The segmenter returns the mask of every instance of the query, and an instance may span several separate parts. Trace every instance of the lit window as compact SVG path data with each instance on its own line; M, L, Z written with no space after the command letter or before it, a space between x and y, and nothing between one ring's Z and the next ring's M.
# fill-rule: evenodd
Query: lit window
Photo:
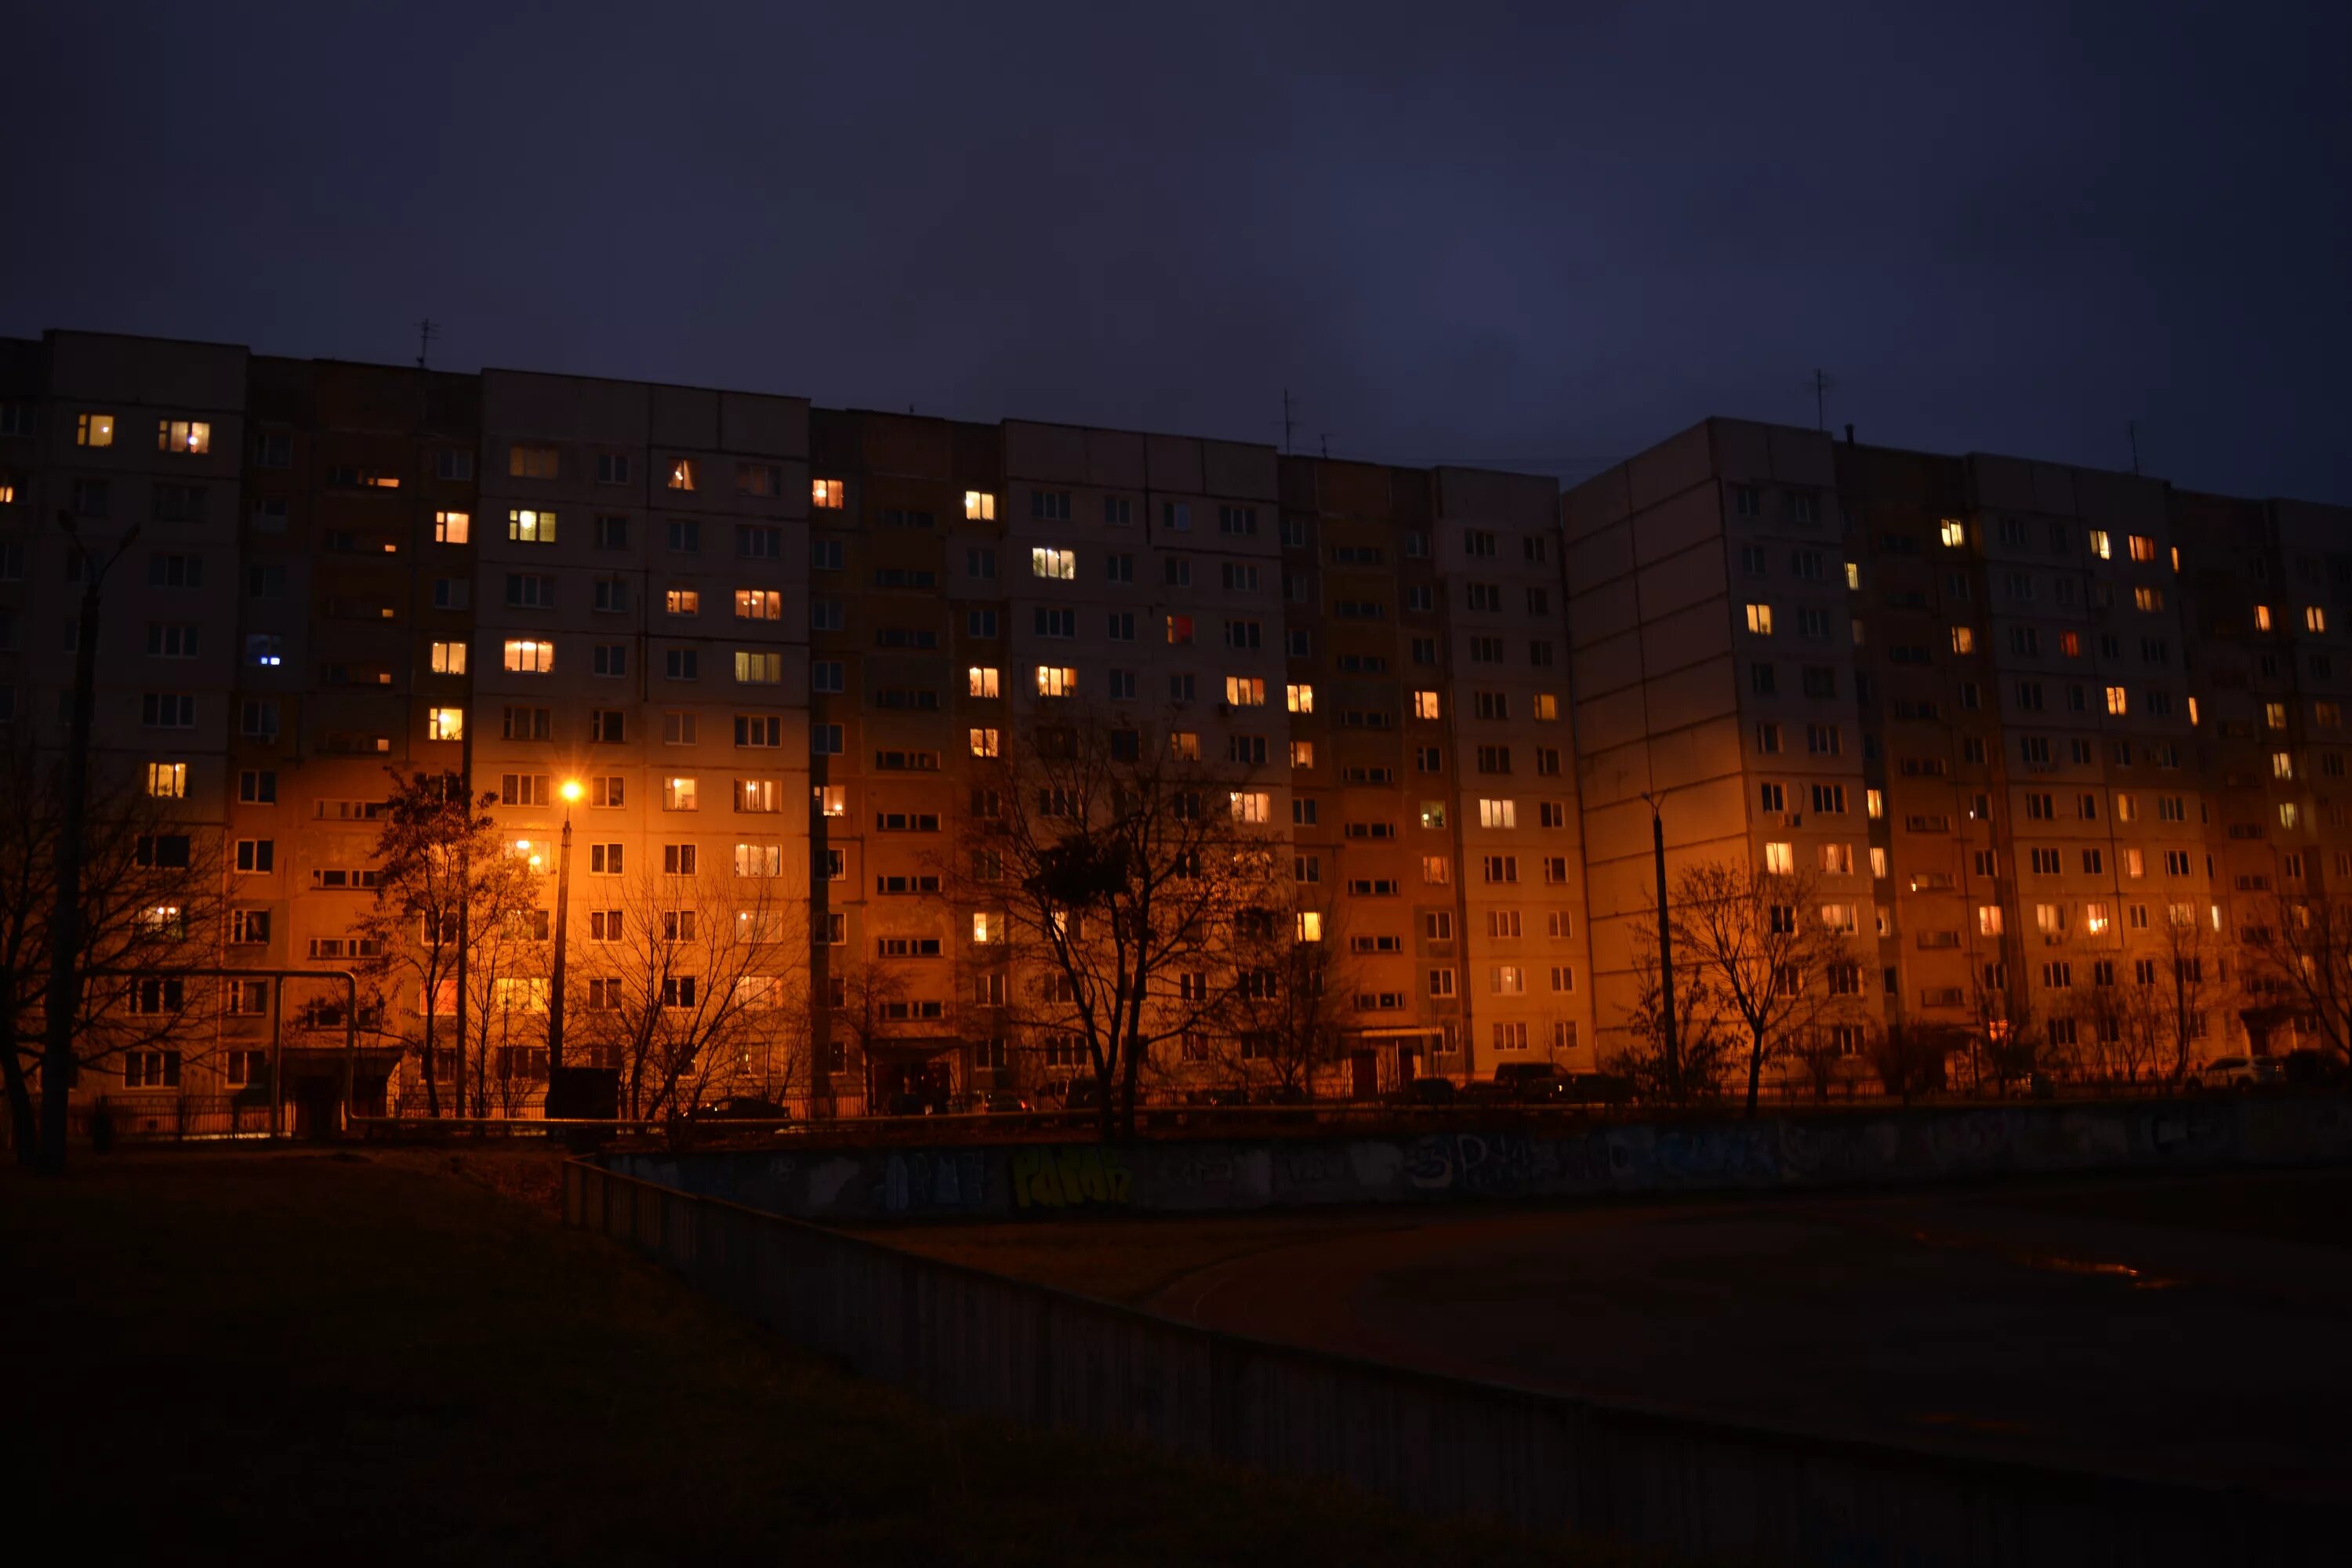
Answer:
M1950 630L1951 649L1956 653L1964 655L1973 653L1973 629L1966 626L1952 626Z
M1000 697L1000 671L992 667L971 667L968 670L968 695L973 698L994 699Z
M775 621L782 618L780 592L772 590L739 589L734 592L734 609L736 617L740 619Z
M698 809L698 786L697 778L688 776L673 776L663 779L663 810L675 812L694 811Z
M2292 752L2275 752L2270 756L2273 778L2280 780L2292 780L2294 774Z
M2273 630L2273 621L2271 606L2258 604L2253 608L2255 629L2262 631Z
M2143 612L2157 612L2163 608L2164 602L2162 589L2144 585L2134 588L2135 607Z
M2323 606L2312 605L2305 608L2305 624L2307 631L2316 634L2324 634L2326 629L2326 611Z
M2148 563L2155 559L2156 546L2153 537L2135 534L2128 537L2128 549L2130 559L2135 562Z
M1171 615L1166 617L1167 637L1169 644L1176 646L1191 645L1194 640L1194 628L1193 616Z
M2101 560L2111 559L2111 545L2108 531L2094 529L2089 531L2088 535L2092 553Z
M1769 604L1752 603L1746 605L1745 610L1747 629L1751 633L1761 636L1769 636L1772 631L1772 612Z
M158 798L182 798L185 796L187 763L152 763L147 765L146 775L147 795Z
M1296 923L1297 941L1309 942L1319 942L1322 939L1322 921L1320 912L1309 910L1297 912Z
M1538 693L1532 697L1532 718L1538 721L1556 721L1558 717L1558 700L1554 693Z
M2192 696L2187 699L2187 714L2189 724L2194 727L2199 723L2200 718L2199 700Z
M1794 869L1793 846L1786 842L1768 842L1765 847L1765 865L1767 872L1776 874L1792 874Z
M1485 828L1496 829L1510 829L1516 827L1516 805L1513 800L1481 798L1479 804L1480 826Z
M996 941L1001 934L1001 927L995 917L987 911L974 911L971 917L971 941L976 944L987 944Z
M1845 568L1847 584L1850 591L1858 591L1861 586L1859 563L1853 562L1846 562Z
M996 499L993 493L969 489L964 494L965 515L968 521L994 521Z
M1229 704L1238 707L1264 705L1265 699L1265 683L1261 678L1228 677L1226 680L1226 700Z
M1871 847L1869 850L1869 860L1872 877L1882 880L1888 876L1888 860L1887 850L1883 847Z
M1314 710L1314 688L1309 684L1290 684L1286 689L1287 710L1294 713L1311 713Z
M470 528L470 515L465 512L443 510L435 512L435 535L436 542L450 544L465 544L469 542Z
M111 447L114 437L114 416L110 415L84 413L77 416L76 446L100 447Z
M555 650L551 641L533 639L507 639L504 644L504 668L510 672L535 673L551 673Z
M444 707L428 710L428 738L436 741L456 741L463 739L465 713L462 708Z
M2105 711L2111 716L2123 716L2126 714L2128 707L2126 689L2120 686L2109 686L2105 689Z
M431 668L433 673L443 675L461 675L466 672L467 644L457 641L436 641L431 645Z
M782 654L779 652L761 652L747 650L737 650L734 655L734 675L738 683L770 684L781 681L782 671Z
M177 420L161 420L158 426L158 450L194 455L209 453L211 427L208 422Z
M1865 791L1866 809L1869 818L1875 820L1883 818L1885 812L1885 793L1879 788L1871 788Z
M837 479L816 479L812 480L812 504L818 509L839 510L845 506L844 481Z
M1263 824L1268 820L1270 809L1270 795L1265 792L1234 791L1229 793L1232 817L1235 821L1255 824Z
M1441 700L1437 690L1414 690L1412 697L1412 710L1415 720L1434 721L1441 717Z
M1076 579L1076 552L1070 550L1039 547L1032 551L1032 570L1034 577L1055 580L1068 581Z
M691 616L698 615L699 605L698 590L673 588L667 591L665 601L666 614L677 616Z
M550 544L556 542L557 515L551 511L526 509L516 509L509 511L509 540L514 542Z
M2003 932L2003 910L1998 905L1978 906L1977 912L1979 934L1989 936L1998 936Z
M695 467L691 458L673 458L671 463L667 482L667 488L674 490L691 492L697 489Z
M1001 754L1000 731L992 728L973 728L969 731L971 753L977 757L995 757Z
M1958 519L1943 519L1938 525L1938 537L1940 544L1948 548L1959 548L1964 545L1966 537L1965 524Z
M1041 697L1058 698L1076 696L1077 672L1074 668L1038 666L1034 671L1037 694Z
M1171 731L1170 735L1171 759L1184 762L1197 762L1199 758L1199 738L1197 732L1188 731Z

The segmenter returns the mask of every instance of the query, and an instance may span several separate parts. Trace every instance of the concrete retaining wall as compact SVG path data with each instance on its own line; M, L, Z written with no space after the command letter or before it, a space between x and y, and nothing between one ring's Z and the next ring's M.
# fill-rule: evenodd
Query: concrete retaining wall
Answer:
M665 1185L808 1220L1050 1217L1123 1211L1184 1213L1294 1206L1934 1182L2019 1173L2176 1169L2337 1162L2352 1159L2352 1102L2337 1098L2210 1097L2168 1101L1917 1110L1766 1118L1751 1122L1612 1125L1557 1132L1444 1131L1416 1137L1335 1137L1244 1142L1156 1142L1112 1150L1089 1143L614 1155L612 1168Z
M902 1252L866 1240L574 1163L565 1169L565 1217L657 1261L799 1345L949 1409L1276 1471L1338 1479L1414 1511L1480 1516L1535 1532L1568 1532L1704 1561L1945 1568L2186 1564L2202 1568L2320 1562L2317 1542L2343 1541L2343 1517L2247 1498L1768 1431L1490 1386L1236 1338Z

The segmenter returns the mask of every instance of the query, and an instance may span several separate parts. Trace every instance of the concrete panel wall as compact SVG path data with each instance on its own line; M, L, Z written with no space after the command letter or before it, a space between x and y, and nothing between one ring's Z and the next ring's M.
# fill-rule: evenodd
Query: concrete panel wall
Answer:
M2341 1510L2253 1503L2237 1495L2001 1463L1932 1449L1880 1447L1475 1384L1226 1335L918 1256L731 1203L575 1163L565 1173L566 1222L616 1241L803 1347L953 1411L1134 1443L1185 1457L1347 1482L1420 1513L1481 1516L1538 1534L1570 1533L1682 1559L1920 1565L2135 1563L2219 1565L2296 1562L2345 1528ZM1838 1174L1890 1145L1884 1134L1822 1141L1791 1137L1795 1124L1749 1124L1575 1147L1471 1134L1415 1143L1174 1150L1164 1165L1098 1149L1010 1151L1011 1199L1044 1213L1105 1213L1165 1188L1242 1197L1285 1189L1337 1202L1372 1184L1432 1195L1520 1192L1536 1184L1609 1184L1622 1156L1707 1184L1759 1185L1792 1162ZM2152 1110L2144 1125L2065 1124L2067 1113L1989 1112L1918 1147L1919 1157L1965 1169L2002 1142L2013 1153L2201 1158L2206 1145L2267 1146L2292 1159L2345 1147L2342 1111L2328 1125L2311 1104L2246 1103ZM900 1212L966 1212L992 1171L981 1151L889 1155L869 1193Z

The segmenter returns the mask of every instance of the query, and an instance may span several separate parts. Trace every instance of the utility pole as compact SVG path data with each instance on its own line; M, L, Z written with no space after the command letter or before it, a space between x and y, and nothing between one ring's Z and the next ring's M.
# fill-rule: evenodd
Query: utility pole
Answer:
M1654 858L1655 877L1663 1028L1666 1081L1671 1093L1679 1095L1682 1089L1674 995L1672 946L1662 819L1658 797L1645 791L1642 797L1652 808Z
M426 369L430 343L440 332L436 323L428 318L418 321L419 349L416 363L418 369Z
M1817 430L1826 431L1825 405L1826 392L1834 384L1822 369L1815 368L1811 384L1815 396Z
M1329 432L1322 432L1319 438L1321 458L1325 460L1329 460L1328 443L1333 433Z
M80 980L77 968L81 939L82 889L90 739L94 717L94 682L103 577L139 534L135 523L103 563L95 559L78 535L72 512L61 510L58 517L81 569L84 584L76 628L76 667L66 758L66 780L55 866L56 892L49 933L51 949L42 1073L42 1132L37 1168L51 1174L64 1172L70 1082L75 1075L74 1025L79 1008Z
M560 791L566 805L560 844L554 929L554 943L550 988L548 1032L549 1077L551 1092L562 1065L569 890L572 840L572 807L583 795L582 785L575 780L566 780Z
M1285 455L1291 455L1296 423L1294 401L1286 387L1282 392L1283 414L1282 423L1284 433L1283 451Z
M2131 473L2137 477L2140 475L2141 469L2137 436L2138 420L2126 421L2126 431L2131 458Z

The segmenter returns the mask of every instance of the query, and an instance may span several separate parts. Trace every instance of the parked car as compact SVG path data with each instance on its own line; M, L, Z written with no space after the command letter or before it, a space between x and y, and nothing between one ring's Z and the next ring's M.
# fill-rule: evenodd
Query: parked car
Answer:
M1491 1081L1485 1089L1486 1097L1510 1103L1541 1103L1559 1100L1566 1087L1565 1076L1554 1063L1513 1063L1499 1064L1494 1070Z
M1454 1105L1457 1100L1456 1087L1450 1079L1440 1077L1418 1077L1406 1081L1392 1096L1398 1103L1410 1106L1438 1107Z
M1622 1075L1597 1071L1572 1071L1564 1074L1559 1099L1566 1103L1594 1105L1629 1104L1636 1098L1633 1080Z
M2272 1084L2281 1080L2280 1064L2271 1058L2229 1056L2215 1058L2192 1070L2188 1078L2191 1088L2236 1088Z
M1005 1114L1029 1112L1033 1108L1029 1100L1017 1091L1004 1089L991 1089L973 1091L966 1097L963 1109L968 1114Z
M775 1101L756 1096L730 1096L698 1106L691 1114L691 1120L699 1122L721 1122L768 1123L776 1131L786 1131L792 1121L790 1109Z
M1182 1100L1188 1107L1209 1108L1225 1108L1244 1107L1251 1103L1251 1093L1245 1087L1218 1087L1186 1090Z
M1036 1092L1039 1104L1056 1106L1065 1110L1089 1110L1097 1109L1099 1103L1097 1080L1090 1073L1047 1079L1039 1085Z
M2343 1076L2343 1065L2333 1058L2329 1053L2313 1047L2300 1047L2287 1053L2280 1061L2282 1082L2299 1087L2314 1087L2335 1082Z

